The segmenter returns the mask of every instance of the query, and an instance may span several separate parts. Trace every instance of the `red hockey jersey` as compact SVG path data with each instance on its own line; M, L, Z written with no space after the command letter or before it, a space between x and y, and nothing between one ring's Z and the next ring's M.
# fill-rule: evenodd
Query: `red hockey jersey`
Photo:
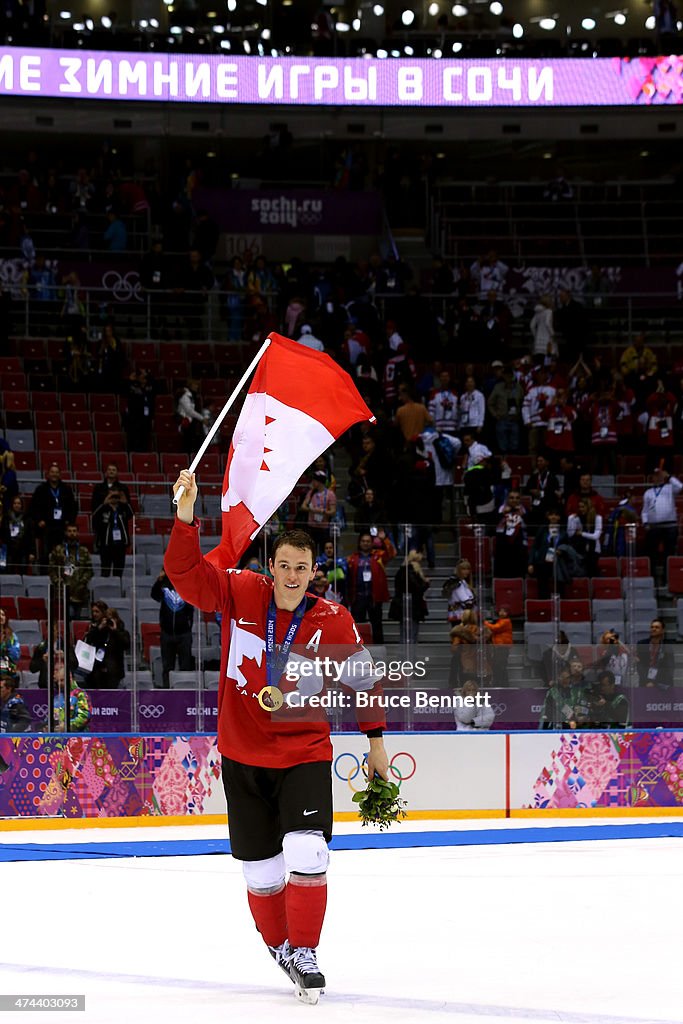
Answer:
M273 582L269 577L246 570L219 570L204 559L200 551L198 526L175 522L163 564L180 597L201 610L221 612L222 648L218 701L218 750L225 756L244 764L280 769L298 764L332 759L330 728L324 709L302 706L300 696L293 700L289 708L290 694L321 694L331 677L316 673L295 678L274 680L285 696L286 706L274 713L263 708L258 698L268 683L265 641L268 611L273 591ZM352 697L359 691L382 693L371 669L371 658L362 643L350 613L338 604L308 594L306 608L287 662L292 666L305 660L330 658L345 669L340 681ZM384 713L375 709L357 710L358 721L364 731L386 726ZM277 648L285 638L292 619L292 612L277 610L275 640Z

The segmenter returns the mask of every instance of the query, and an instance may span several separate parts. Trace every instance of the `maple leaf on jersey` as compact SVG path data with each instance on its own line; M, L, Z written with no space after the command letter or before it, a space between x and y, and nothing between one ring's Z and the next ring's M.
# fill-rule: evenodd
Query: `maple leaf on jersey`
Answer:
M239 688L242 692L251 694L257 697L266 682L265 674L256 659L245 655L242 659L239 668L241 674L246 681L245 685Z

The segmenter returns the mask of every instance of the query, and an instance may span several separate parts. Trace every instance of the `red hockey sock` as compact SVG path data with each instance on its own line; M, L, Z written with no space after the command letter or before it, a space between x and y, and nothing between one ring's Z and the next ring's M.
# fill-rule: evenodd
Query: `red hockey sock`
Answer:
M248 889L248 898L249 906L257 928L268 946L279 946L287 937L286 890L284 885L274 893L259 893Z
M304 947L317 948L325 914L327 898L327 889L326 874L306 875L291 873L286 888L286 906L289 942L292 947Z

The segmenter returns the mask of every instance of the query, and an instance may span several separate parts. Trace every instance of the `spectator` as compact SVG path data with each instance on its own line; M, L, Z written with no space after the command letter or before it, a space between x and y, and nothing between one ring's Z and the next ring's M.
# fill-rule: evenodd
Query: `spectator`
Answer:
M604 670L599 673L596 687L590 701L590 714L591 724L597 729L627 728L629 724L630 711L628 698L622 693L617 691L617 683L614 673L609 670Z
M627 554L628 526L638 526L640 519L637 511L633 503L633 491L628 489L615 508L610 512L605 525L602 546L604 554L616 557L622 557ZM637 534L634 532L634 541Z
M566 669L560 671L556 682L551 685L545 698L539 724L539 729L575 729L583 725L587 724L590 711L587 695L581 687L573 684L570 672Z
M174 670L177 660L179 671L191 671L194 667L194 659L192 655L192 636L194 608L180 597L163 569L151 588L151 597L160 603L159 617L161 633L162 680L165 688L169 687L169 673Z
M464 611L473 609L475 604L475 593L471 579L471 566L469 560L462 558L455 565L455 574L447 579L442 588L442 597L448 601L448 621L451 626L460 624Z
M563 387L558 387L554 400L547 404L542 412L542 418L545 422L546 426L544 438L546 452L550 460L557 460L562 453L573 452L575 448L573 425L577 417L576 411L568 402L567 390Z
M509 657L513 640L513 625L508 610L505 606L501 606L498 610L497 618L490 620L485 620L484 624L490 635L492 647L492 675L491 686L504 687L509 685L507 670Z
M0 733L23 733L31 731L32 722L29 710L18 691L18 676L6 668L0 668Z
M597 658L593 669L598 673L598 681L603 671L609 671L617 686L622 686L628 682L629 659L629 649L620 641L618 632L613 629L604 631L600 639L600 645L597 650Z
M499 510L501 517L496 528L493 571L495 578L521 578L525 576L528 564L528 549L525 519L525 511L519 490L513 488L508 494L506 502Z
M377 500L374 489L368 486L363 494L361 502L356 512L354 523L355 528L358 533L370 531L373 528L377 528L383 525L387 520L387 514L386 509L383 503Z
M25 514L23 500L19 495L12 500L9 510L4 516L0 513L0 550L4 545L5 551L5 569L11 573L25 573L35 560L35 544L33 534L33 524L30 518ZM2 558L0 558L0 573L2 570Z
M428 613L425 594L430 584L422 569L423 556L421 551L411 549L406 556L403 566L397 570L395 577L395 596L394 600L400 613L400 643L417 643L420 623L425 619ZM410 597L410 621L406 624L405 605L404 598L407 592Z
M311 592L317 597L323 598L341 604L340 595L334 588L324 571L319 568L316 572L310 588Z
M150 441L155 411L155 401L156 391L154 383L147 369L142 368L131 373L124 389L127 401L123 419L127 437L127 451L146 452L150 450Z
M586 307L579 302L565 289L560 289L558 293L557 304L553 317L554 330L560 334L562 341L562 352L563 360L568 362L576 360L584 351L590 342L590 321Z
M560 529L560 510L550 508L547 513L545 525L538 530L532 547L527 574L537 580L539 599L547 599L554 592L562 593L565 585L574 576L580 574L583 567L579 557L569 543L567 534Z
M490 644L491 634L486 627L480 628L476 609L467 609L463 611L460 623L452 627L450 631L450 636L452 651L451 674L451 684L457 680L462 680L468 677L473 677L482 681L490 676L491 664L490 651L484 651L481 658L480 644Z
M457 394L453 388L449 371L443 370L439 375L439 388L431 391L428 403L428 411L435 429L440 432L452 435L459 427L459 403Z
M101 569L102 576L113 576L122 577L125 565L126 553L130 538L130 523L133 518L133 510L126 500L123 492L113 488L106 496L103 501L94 511L92 517L93 530L95 535L97 549L100 555Z
M569 494L566 505L566 514L569 516L577 513L580 500L590 500L597 514L599 514L605 520L605 504L603 499L592 486L592 477L590 473L582 473L579 478L579 489Z
M48 640L43 640L34 647L29 665L29 672L38 674L38 688L47 689L48 653ZM58 622L53 620L53 665L60 661L64 661L63 641L58 632ZM71 653L72 668L77 668L77 662L72 648Z
M528 517L529 524L537 526L546 521L548 511L552 508L557 508L562 498L562 491L558 478L551 469L550 464L545 455L537 455L535 462L535 470L528 479L523 492L531 497L531 505Z
M92 716L92 706L88 693L77 687L69 673L69 732L81 732L87 730ZM66 669L63 661L55 665L53 676L56 689L53 700L53 708L55 723L54 728L56 732L66 732L66 702L65 691Z
M94 665L87 678L88 688L109 689L117 688L125 674L124 654L130 649L130 635L124 627L116 610L109 608L104 601L94 601L91 607L91 624L84 636L84 642L95 649Z
M624 351L620 361L620 369L625 382L638 393L642 391L642 384L656 375L658 367L657 357L652 350L645 343L645 337L644 333L639 333L634 339L632 344Z
M245 304L247 285L247 272L241 257L234 255L224 283L227 294L228 338L232 341L239 341L244 337Z
M370 622L372 627L373 641L376 645L384 643L382 616L383 604L390 599L386 574L386 566L396 554L396 549L382 528L374 539L369 532L360 534L358 540L358 550L347 558L348 569L347 584L347 602L353 618L357 622Z
M585 575L591 578L597 575L597 563L601 550L601 540L603 520L601 515L597 513L590 499L581 499L578 504L577 513L570 515L567 521L567 535L572 545L583 561Z
M15 669L19 661L21 650L20 640L12 628L5 609L0 607L0 662L9 666L12 671Z
M78 535L78 527L74 522L66 525L65 538L62 544L56 545L50 553L48 572L53 584L65 584L67 589L70 615L75 619L80 619L82 606L90 601L89 585L93 575L91 556L86 546L80 543Z
M198 250L206 263L210 263L215 255L220 235L220 228L204 208L198 211L194 226L192 244L194 249Z
M494 476L489 458L482 458L480 462L466 469L463 475L463 495L469 516L474 522L479 524L488 523L495 520ZM483 448L479 445L472 445L469 450L470 458L473 448ZM467 444L467 435L464 436L463 443Z
M103 235L104 247L111 252L125 252L128 246L128 239L126 226L119 216L117 212L113 210L109 210L107 214L108 225Z
M114 492L119 492L126 503L130 504L130 494L127 486L119 480L117 463L109 462L106 465L104 475L102 481L94 486L91 499L91 513L94 513L104 502L108 495Z
M300 506L301 511L307 513L307 528L317 547L321 547L329 537L330 523L337 513L337 500L333 490L326 486L327 473L323 470L316 470L313 474L310 486Z
M464 444L466 433L470 433L478 438L484 425L486 410L486 401L482 392L477 388L475 378L469 374L465 381L465 388L460 397L459 406L459 429L462 433L462 439Z
M188 379L186 384L178 399L176 410L177 415L180 419L179 431L181 435L183 448L189 459L193 454L197 452L204 440L204 427L207 417L197 409L202 406L199 396L199 382L195 379Z
M490 459L492 456L490 449L476 440L476 433L469 429L462 434L462 444L465 450L462 466L465 471L480 465Z
M318 567L314 581L314 590L320 597L328 597L336 603L346 604L345 598L346 592L346 580L348 568L345 558L337 558L335 563L333 555L333 545L331 541L327 541L324 547L324 551L318 556L317 563ZM325 580L325 592L320 587L319 578L321 574Z
M406 442L419 435L431 422L430 414L424 405L416 401L407 385L401 384L398 389L398 396L399 406L395 415L395 422Z
M490 705L481 700L478 707L476 701L480 693L477 678L466 678L463 682L459 694L464 698L473 698L472 706L454 706L454 715L457 731L473 731L490 729L495 719L495 711Z
M542 360L551 355L558 355L558 348L554 336L553 309L553 301L550 295L542 295L534 307L534 313L530 322L530 329L533 341L532 348L533 356Z
M591 441L594 453L594 467L600 469L611 475L616 474L616 461L618 438L618 425L620 408L614 397L613 386L609 383L604 385L599 396L593 403L591 409L592 434Z
M309 324L301 324L298 343L314 351L323 352L325 347L323 341L314 334Z
M581 660L576 649L570 641L564 631L560 631L556 642L544 651L542 657L543 677L546 683L550 684L551 680L558 679L561 671L568 670L571 663L577 660Z
M649 465L653 468L659 465L666 466L671 472L674 452L674 441L673 418L676 401L675 396L666 388L663 380L658 379L656 389L647 397L645 405L646 411L643 416L647 429L646 435Z
M646 531L645 550L650 560L653 573L660 564L660 548L664 568L668 558L676 553L678 534L678 516L676 499L683 489L683 483L664 468L658 468L652 475L653 486L644 492L641 516L642 523Z
M60 466L56 463L51 463L47 471L45 481L37 486L33 493L29 512L34 532L39 548L41 564L46 566L49 553L55 545L63 542L66 522L76 522L78 511L77 502L72 488L62 481Z
M518 452L520 447L520 434L521 412L524 397L522 387L515 378L512 367L505 367L503 371L503 379L494 385L487 402L488 411L495 422L496 439L499 451L504 455Z
M670 689L674 683L674 661L673 654L666 642L665 635L665 627L662 619L656 618L651 621L649 638L638 641L636 654L639 679L640 686L665 690Z
M452 509L453 499L454 473L457 465L457 457L462 447L460 439L453 434L439 433L429 426L420 436L417 445L417 452L426 456L434 471L434 499L431 503L433 513L429 513L432 524L440 524L442 520L444 495L450 497ZM423 503L423 510L430 511ZM430 562L430 569L434 566Z
M101 338L95 355L94 366L95 375L94 386L100 391L111 391L113 386L119 388L125 359L121 341L114 332L113 324L110 322L103 325Z
M529 455L533 458L543 450L545 443L545 438L547 423L544 417L544 411L549 403L554 403L556 396L556 390L548 382L548 376L545 367L540 367L533 371L532 380L532 386L527 390L522 407L522 414L523 422L529 428L528 443Z
M18 494L18 484L16 474L14 453L4 439L0 438L0 505L4 510L8 510L13 500Z

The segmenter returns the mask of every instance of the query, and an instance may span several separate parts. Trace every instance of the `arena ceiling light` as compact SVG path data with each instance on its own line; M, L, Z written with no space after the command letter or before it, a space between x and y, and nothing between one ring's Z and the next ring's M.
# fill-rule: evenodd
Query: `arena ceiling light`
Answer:
M627 19L625 13L619 12L614 15L614 21L616 25L622 26L626 24Z
M556 26L557 22L555 18L547 17L540 19L538 23L540 28L547 31L552 31Z
M380 48L379 48L376 53L377 58L380 59L385 59L388 57L388 53L386 49Z
M182 34L182 29L181 27L177 25L173 25L170 29L170 33L177 36Z
M378 18L384 14L384 7L380 4L375 4L373 7L373 12Z
M589 31L593 31L596 27L596 20L590 17L585 17L587 18L582 19L581 26L584 30Z
M212 28L213 32L217 34L224 34L225 30L225 26L221 24L215 24Z
M112 20L108 15L104 15L101 19L102 28L109 29L112 27Z
M494 0L490 3L489 8L490 13L496 16L502 15L503 11L503 4L498 0Z
M404 47L404 55L411 57L414 55L414 51L413 47L408 45Z
M524 35L524 29L523 25L519 23L514 23L512 30L513 37L516 39L521 39Z
M360 31L361 27L361 21L360 17L356 17L353 21L352 24L352 28L356 31Z
M268 0L256 0L257 3L262 6L267 6L268 2Z
M227 8L229 12L233 12L236 10L237 6L237 0L227 0Z
M271 30L268 28L264 28L261 33L261 39L268 41L271 39Z
M72 17L72 13L69 11L64 10L60 11L59 17L63 20L70 20Z
M404 26L408 27L412 25L415 19L415 12L409 9L404 9L401 15L401 21Z
M228 39L223 39L220 43L220 48L226 50L230 50L231 48L231 41Z
M82 22L76 22L73 26L74 30L78 32L81 32L85 30L85 24Z
M454 53L458 53L462 51L463 47L463 46L462 42L454 42L452 45L452 52Z
M465 17L469 13L468 9L465 5L461 4L455 4L452 8L452 12L453 16L458 17Z
M434 2L429 5L428 12L430 16L434 17L438 15L439 11L439 7L438 3Z
M645 28L648 30L653 30L656 25L656 18L652 15L646 19L645 24Z
M350 31L351 26L347 23L338 21L335 26L337 32L345 33Z

